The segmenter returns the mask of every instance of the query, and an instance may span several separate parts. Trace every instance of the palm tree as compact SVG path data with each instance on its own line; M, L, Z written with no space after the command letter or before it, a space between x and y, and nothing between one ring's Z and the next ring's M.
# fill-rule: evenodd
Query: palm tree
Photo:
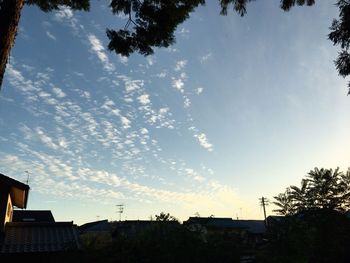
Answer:
M310 199L308 195L309 185L309 180L307 179L302 179L301 186L300 188L296 186L290 186L291 192L291 198L295 204L295 207L297 211L301 211L307 209L309 206L310 208Z
M282 215L290 215L295 213L296 207L295 209L295 204L291 193L291 189L289 188L288 187L284 193L280 193L279 195L274 197L275 200L274 204L280 208L273 210L275 212Z
M329 209L342 210L343 197L344 191L344 185L342 182L342 177L343 173L339 172L339 168L337 168L333 171L332 169L320 169L316 168L309 172L308 175L310 185L309 188L310 188L308 193L310 200L312 200L314 207L323 208Z
M345 174L339 171L339 167L334 170L321 168L323 169L316 168L309 172L306 179L302 179L301 187L293 186L288 187L286 191L275 197L276 202L273 203L279 207L279 208L273 211L283 215L292 215L302 211L316 209L327 209L340 211L344 211L350 208L350 168Z

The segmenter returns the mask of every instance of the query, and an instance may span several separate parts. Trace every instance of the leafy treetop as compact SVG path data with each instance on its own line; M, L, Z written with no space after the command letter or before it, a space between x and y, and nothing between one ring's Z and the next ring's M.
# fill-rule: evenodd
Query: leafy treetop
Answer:
M173 216L168 213L161 212L159 215L155 215L156 222L157 221L163 221L161 222L168 221L179 222L179 220Z
M282 215L293 215L306 210L323 209L342 211L347 211L350 207L350 167L346 173L340 172L338 168L334 170L330 169L320 169L316 168L310 171L305 179L302 179L300 187L294 186L288 187L284 193L280 193L279 195L274 197L276 201L274 203L279 208L274 211Z
M59 9L61 5L62 6L69 6L71 9L76 10L80 10L89 11L90 5L90 0L25 0L25 4L30 5L35 5L39 7L42 11L46 12Z

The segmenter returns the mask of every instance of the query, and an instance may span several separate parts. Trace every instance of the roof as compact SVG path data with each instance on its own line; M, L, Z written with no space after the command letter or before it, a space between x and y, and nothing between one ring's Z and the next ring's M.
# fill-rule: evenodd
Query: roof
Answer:
M54 218L50 210L14 210L13 213L12 222L55 222Z
M263 233L266 231L265 224L263 220L234 220L231 218L222 218L206 217L208 218L202 217L190 217L184 224L188 225L191 224L199 224L209 228L233 229L244 229L250 232L251 233Z
M31 222L12 222L5 225L5 238L1 249L1 253L17 253L40 252L53 252L80 248L79 245L76 229L76 225L73 225L73 222L57 222L53 223L51 222L47 223Z
M232 220L232 222L231 226L234 227L239 227L248 230L248 232L257 234L266 232L266 229L264 220Z
M10 193L13 205L14 205L20 208L26 208L29 190L30 189L29 185L22 183L14 179L4 175L0 173L0 184L2 184L7 185L10 189Z
M179 225L179 222L175 221L165 221L147 220L126 220L124 221L116 221L114 224L118 227L138 226L147 226L163 224L164 225Z
M101 221L96 221L87 223L80 226L79 227L79 231L82 232L99 231L111 231L111 226L108 220L99 220Z

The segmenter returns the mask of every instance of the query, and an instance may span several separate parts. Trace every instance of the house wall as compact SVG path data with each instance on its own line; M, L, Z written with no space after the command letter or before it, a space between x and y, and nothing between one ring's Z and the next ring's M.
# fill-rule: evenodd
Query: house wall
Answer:
M13 207L10 194L8 194L7 203L5 217L4 224L8 223L6 222L11 222L12 220L13 211Z
M4 228L8 205L9 199L9 194L10 190L8 186L0 184L0 233L3 232Z

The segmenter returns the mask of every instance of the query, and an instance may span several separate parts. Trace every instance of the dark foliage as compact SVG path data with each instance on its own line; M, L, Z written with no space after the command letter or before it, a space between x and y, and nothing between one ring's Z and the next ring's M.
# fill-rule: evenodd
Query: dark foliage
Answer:
M292 263L297 262L314 263L329 263L334 262L341 263L350 262L350 254L347 252L350 245L350 219L349 215L350 169L345 173L339 172L338 168L334 170L330 169L320 169L316 168L309 172L305 179L302 180L301 187L291 186L283 193L275 197L276 201L275 204L279 207L276 211L285 216L277 217L269 217L268 222L268 245L259 257L259 262L281 262Z
M132 53L137 52L143 55L148 55L153 54L155 47L167 47L175 43L175 38L174 33L178 25L186 20L197 6L205 4L205 0L146 0L142 1L136 0L112 0L110 4L113 13L117 14L122 13L130 17L124 29L117 30L107 29L107 35L110 40L108 47L110 51L114 51L118 54L128 56ZM230 6L238 13L242 16L247 12L246 7L247 3L253 0L219 0L222 15L226 15ZM315 0L281 0L281 8L287 12L293 5L313 5ZM128 28L132 25L132 29Z
M347 211L350 207L350 169L346 173L340 172L338 168L334 170L330 169L320 169L316 168L309 172L307 177L301 181L301 187L293 186L288 187L285 192L276 196L274 204L279 207L274 211L283 215L292 215L306 210L315 209L328 209L340 211Z
M191 12L199 5L203 5L205 1L203 0L150 0L142 1L134 0L112 0L110 6L114 14L123 13L129 16L129 21L124 29L118 31L107 29L107 35L110 40L108 47L110 50L122 55L127 56L134 52L138 52L144 55L149 55L153 53L153 47L167 47L171 45L175 42L174 32L178 25L186 20ZM133 26L133 30L127 29L131 23ZM134 17L132 19L132 12Z
M342 263L350 262L350 254L347 252L350 245L350 219L343 213L329 209L310 209L291 216L287 216L279 220L269 222L269 243L265 250L260 254L258 262L267 262L272 263L276 262L293 263L297 262L314 263L329 263L333 262Z
M74 10L81 10L88 11L90 7L90 0L25 0L25 3L29 5L35 5L39 7L42 10L46 12L59 9L59 7L63 5L68 6Z
M218 234L209 236L207 241L202 240L197 232L192 232L181 225L167 224L164 220L149 227L134 237L118 236L112 241L107 243L103 246L93 247L89 246L80 251L70 251L52 254L20 255L7 258L9 261L12 257L12 262L19 262L20 258L28 260L32 258L36 262L107 262L130 263L166 262L170 263L187 262L192 263L221 262L223 263L228 262L232 263L239 262L240 246L240 239L236 235L235 237Z
M336 3L339 8L339 20L333 20L332 26L329 28L333 31L329 34L329 38L333 43L335 45L339 45L342 50L339 54L337 59L335 61L336 67L340 75L344 77L350 75L350 56L349 52L350 40L350 2L345 0L340 0ZM349 90L348 95L350 94L350 88ZM347 85L350 87L350 83Z

